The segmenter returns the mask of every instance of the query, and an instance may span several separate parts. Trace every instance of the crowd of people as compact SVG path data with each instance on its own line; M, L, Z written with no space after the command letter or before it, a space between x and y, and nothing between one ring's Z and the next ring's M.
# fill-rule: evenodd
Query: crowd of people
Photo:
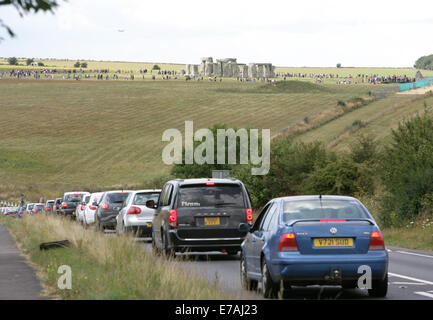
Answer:
M329 73L308 73L276 73L276 77L285 80L288 78L297 78L302 79L309 78L313 80L317 83L322 83L325 79L329 79L334 80L336 84L351 84L366 83L370 84L393 83L403 83L412 82L416 81L415 78L409 77L405 75L391 75L365 74L345 75Z
M79 80L83 79L108 80L116 80L120 79L127 80L134 80L138 77L144 80L146 74L150 74L152 80L160 79L163 80L177 80L181 75L184 80L194 80L199 81L205 79L201 76L186 76L184 71L168 70L155 70L141 69L137 71L132 70L128 71L122 70L111 71L107 69L50 69L13 69L9 71L0 72L0 79L8 77L13 78L55 79L55 76L63 80ZM415 78L409 77L405 75L388 75L366 74L345 75L329 73L292 73L288 72L284 73L275 73L276 78L249 78L237 77L236 80L240 82L254 82L258 81L267 82L272 82L280 80L295 79L311 79L317 83L321 83L326 79L334 80L337 85L356 84L362 83L371 84L396 83L403 83L414 82ZM214 82L222 81L222 77L211 76L206 80Z

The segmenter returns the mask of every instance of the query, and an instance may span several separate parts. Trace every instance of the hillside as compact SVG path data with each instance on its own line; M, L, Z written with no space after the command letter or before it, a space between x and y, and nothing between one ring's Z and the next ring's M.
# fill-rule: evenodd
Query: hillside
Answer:
M263 90L264 82L244 83L233 81L214 82L156 81L101 81L13 80L1 79L0 84L0 180L4 190L16 190L15 195L21 192L36 195L42 192L50 194L75 187L94 187L142 183L169 171L169 167L161 161L161 151L167 143L160 140L165 129L176 128L183 132L185 120L193 120L195 130L218 123L224 123L233 128L270 128L272 135L301 120L308 114L336 105L337 101L364 95L370 90L370 86L323 86L323 89L311 92L309 83L295 83L296 90Z

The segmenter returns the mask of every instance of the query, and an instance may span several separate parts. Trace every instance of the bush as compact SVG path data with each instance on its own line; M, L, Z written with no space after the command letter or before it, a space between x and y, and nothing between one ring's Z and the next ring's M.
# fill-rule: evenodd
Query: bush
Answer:
M81 68L87 68L88 65L87 62L83 62L82 64L81 62Z
M34 59L28 58L26 61L26 65L29 66L33 61L34 63Z
M414 67L418 69L433 70L433 53L432 55L424 56L420 57L415 63Z
M152 70L160 70L160 67L159 66L155 64L154 66L153 64Z
M18 65L18 59L15 57L11 57L7 59L8 63L11 65Z
M81 64L78 60L74 65L75 68L80 68Z
M384 153L383 160L380 167L381 179L386 189L387 193L381 200L381 208L379 214L379 218L385 226L394 225L401 225L407 220L416 218L422 209L422 200L429 194L433 194L433 117L430 111L427 110L423 115L418 115L412 119L401 124L397 129L392 131L392 142L385 148Z

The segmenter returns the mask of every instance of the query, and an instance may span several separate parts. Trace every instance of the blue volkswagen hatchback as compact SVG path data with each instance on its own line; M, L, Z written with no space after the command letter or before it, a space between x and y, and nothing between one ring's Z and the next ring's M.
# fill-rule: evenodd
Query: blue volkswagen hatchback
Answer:
M371 297L385 297L388 286L388 256L381 233L373 218L363 204L355 198L340 196L293 196L273 199L265 205L251 229L245 224L238 225L240 230L248 233L242 245L240 269L242 286L247 289L256 289L261 282L263 297L270 298L276 297L280 289L287 291L294 285L340 285L344 288L356 288L360 277L367 274L364 270L371 270L371 286L367 288Z

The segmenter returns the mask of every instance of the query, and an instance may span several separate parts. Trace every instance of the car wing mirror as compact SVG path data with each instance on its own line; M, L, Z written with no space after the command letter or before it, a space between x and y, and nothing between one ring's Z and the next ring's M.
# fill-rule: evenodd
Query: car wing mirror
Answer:
M247 223L240 223L238 227L238 231L242 233L246 233L250 232L251 228Z

